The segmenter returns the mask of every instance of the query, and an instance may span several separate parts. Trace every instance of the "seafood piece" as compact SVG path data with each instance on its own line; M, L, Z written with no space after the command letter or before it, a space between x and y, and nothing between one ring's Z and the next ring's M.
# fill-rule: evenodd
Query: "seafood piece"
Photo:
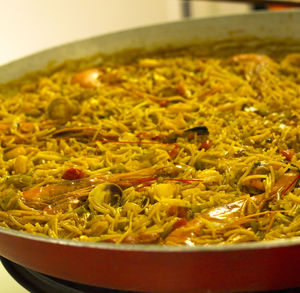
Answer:
M201 136L205 136L209 135L209 131L207 127L205 126L198 126L196 127L195 127L181 131L176 131L173 133L169 134L167 139L173 141L177 139L178 137L182 137L193 138L195 134Z
M44 211L49 214L64 213L71 211L81 206L86 200L90 191L94 186L88 186L83 188L82 188L52 196L45 197L41 198L42 197L35 197L23 200L25 199L22 195L21 199L26 206L36 210L40 210Z
M89 194L88 200L89 202L89 206L91 210L100 211L101 213L101 207L103 203L108 204L111 206L115 206L116 207L120 205L123 193L121 188L117 185L115 184L105 182L99 184L94 188L92 190Z
M113 140L117 140L119 137L117 135L104 132L97 128L89 127L66 127L54 131L52 134L52 137L57 138L63 137L67 137L78 138L78 139L83 138L92 138L93 140L104 139Z
M198 126L189 129L183 130L178 130L168 134L165 133L153 134L149 132L143 132L139 134L138 135L139 138L149 139L157 141L161 141L165 143L175 143L177 139L177 138L182 137L188 137L186 138L194 137L194 133L200 136L205 136L209 135L209 131L207 127L205 126Z
M64 123L71 120L73 114L76 113L75 105L74 105L68 100L64 98L57 98L53 100L52 100L49 105L47 110L49 118L53 120L56 120L62 123Z
M300 173L295 171L291 171L282 175L275 183L267 199L264 193L250 197L246 197L225 205L213 208L205 212L200 214L186 224L172 231L165 240L165 244L174 245L193 245L193 238L203 234L203 228L208 220L211 224L224 229L230 224L242 217L254 215L258 215L267 202L278 196L282 196L291 190L297 183L300 178Z
M230 59L232 62L241 64L244 63L249 63L260 64L262 65L271 63L275 62L272 59L265 55L252 53L243 53L245 54L240 54L232 56Z
M273 72L276 67L275 63L272 59L267 56L259 54L250 53L246 54L240 54L232 56L229 61L239 66L240 73L243 73L245 77L250 83L256 87L260 87L266 76Z
M265 191L265 186L263 181L266 177L267 176L265 175L270 173L270 168L272 168L275 170L281 169L282 165L268 164L264 162L260 162L254 166L252 173L253 174L249 176L251 178L246 177L242 182L243 186L247 187L247 191L251 194L256 191Z
M100 82L99 78L102 74L102 71L98 68L91 68L77 73L73 75L71 79L71 83L75 84L76 83L85 88L94 88L100 86L101 82Z
M36 209L41 210L45 209L49 212L61 211L64 209L68 208L67 202L68 203L78 207L80 198L87 198L92 189L99 184L108 183L117 184L121 187L128 187L140 183L141 178L149 178L155 176L160 169L154 168L147 168L136 171L126 173L102 175L95 175L91 177L74 180L64 180L58 183L30 189L22 192L21 199L25 204ZM91 197L99 199L99 195L95 197L92 193Z
M209 132L207 127L205 126L198 126L196 127L195 127L188 129L185 130L184 133L197 133L199 135L209 135Z
M21 197L22 202L28 206L40 210L45 210L50 213L61 211L67 211L69 207L67 203L69 203L74 208L88 198L90 205L95 207L102 203L108 203L112 206L119 205L122 197L122 188L127 188L132 186L143 185L150 183L150 185L163 175L172 174L175 170L166 168L144 168L136 171L116 174L98 175L94 175L90 177L73 180L62 180L61 182L40 187L31 188L22 192ZM195 181L197 182L202 181L197 179L186 179L166 178L165 181L173 181L182 182L188 184Z

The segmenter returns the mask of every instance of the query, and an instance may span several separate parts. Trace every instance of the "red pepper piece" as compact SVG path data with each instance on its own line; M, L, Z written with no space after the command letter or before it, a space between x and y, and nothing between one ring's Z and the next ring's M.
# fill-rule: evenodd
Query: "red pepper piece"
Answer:
M152 136L151 140L157 141L165 139L164 138L164 136L162 135L157 135L153 137Z
M280 150L280 154L284 156L285 157L287 161L291 161L293 156L295 153L293 149L290 149L286 150Z
M167 100L165 101L160 101L159 103L160 107L166 107L169 103L169 101Z
M207 140L203 141L200 147L200 149L204 149L207 150L211 147L212 143L208 138Z
M168 152L170 153L168 153L169 155L172 159L176 158L176 157L179 153L179 146L176 144L174 144L175 148Z
M66 170L62 177L63 179L70 180L76 180L80 179L84 177L84 172L76 168L71 168L67 170Z
M176 216L180 218L185 218L187 215L189 208L185 207L177 206L170 206L170 207L167 211L167 215L170 216Z
M182 85L178 85L177 87L177 91L180 95L184 96L186 92L185 93L185 89Z
M179 151L179 150L175 148L176 149L174 149L169 152L169 156L173 159L178 155Z
M178 219L173 225L173 228L174 230L178 228L187 224L187 220L184 218L180 218L182 219Z

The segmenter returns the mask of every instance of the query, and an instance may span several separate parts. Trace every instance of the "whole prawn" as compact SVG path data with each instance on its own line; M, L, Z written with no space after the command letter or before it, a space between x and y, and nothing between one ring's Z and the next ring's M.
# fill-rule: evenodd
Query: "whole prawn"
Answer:
M240 219L244 218L247 222L251 217L255 217L265 213L261 212L266 203L277 197L275 196L281 197L292 189L297 183L300 178L300 172L293 170L282 175L275 183L268 196L264 193L259 194L251 197L243 197L231 203L220 206L218 206L200 214L186 224L172 231L165 239L165 244L172 245L193 245L197 236L202 234L206 221L208 221L221 229L225 229L235 222L244 222Z
M164 171L166 168L146 168L135 171L124 173L102 175L94 175L89 177L76 180L63 180L60 182L54 184L50 184L45 186L32 188L28 190L23 191L21 195L21 200L28 206L38 210L45 210L50 213L55 213L65 211L67 210L69 204L73 208L75 208L81 204L84 199L86 199L90 191L98 184L106 182L116 184L122 188L124 188L139 184L150 179L152 181L154 176L158 175L160 171Z
M237 70L244 75L245 79L256 89L260 91L263 86L265 82L269 82L270 79L268 77L271 75L276 76L277 67L275 62L269 57L265 55L260 54L249 53L241 54L232 56L229 61L237 66Z

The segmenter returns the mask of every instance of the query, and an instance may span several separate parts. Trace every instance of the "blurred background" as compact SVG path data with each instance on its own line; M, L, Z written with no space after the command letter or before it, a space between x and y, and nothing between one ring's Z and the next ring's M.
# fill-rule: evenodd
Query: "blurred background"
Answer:
M250 6L246 4L218 3L207 1L197 1L187 2L179 0L63 0L12 0L8 1L4 0L0 0L0 33L1 37L0 46L0 65L10 61L46 48L87 37L133 27L161 22L178 20L184 17L201 17L221 15L238 13L242 13L250 10Z

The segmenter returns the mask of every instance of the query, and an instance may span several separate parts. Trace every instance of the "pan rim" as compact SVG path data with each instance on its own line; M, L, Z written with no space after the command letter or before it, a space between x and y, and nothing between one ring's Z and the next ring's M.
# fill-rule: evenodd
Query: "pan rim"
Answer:
M74 248L83 248L101 250L109 250L126 252L130 251L140 253L148 252L159 253L214 253L218 252L248 250L256 250L275 249L287 247L298 246L300 245L300 237L285 239L279 239L261 242L254 242L230 244L212 244L206 245L184 246L185 245L177 246L154 244L122 244L99 242L92 242L68 239L64 239L52 238L48 236L29 234L31 233L11 229L0 226L0 237L1 239L1 234L10 237L16 237L21 239L55 245L67 246L71 246Z

